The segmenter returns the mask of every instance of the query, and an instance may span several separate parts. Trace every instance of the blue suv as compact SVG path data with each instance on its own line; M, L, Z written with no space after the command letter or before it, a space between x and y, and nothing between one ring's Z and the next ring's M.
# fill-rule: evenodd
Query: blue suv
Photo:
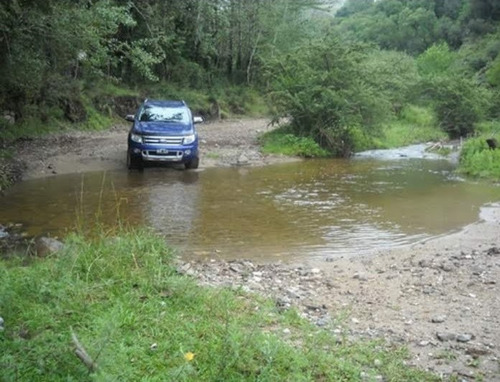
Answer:
M142 169L145 162L166 162L184 164L186 169L195 169L199 167L198 135L194 124L202 121L201 117L193 117L191 111L184 101L145 100L138 110L135 115L127 115L126 120L134 123L128 135L127 166L130 169Z

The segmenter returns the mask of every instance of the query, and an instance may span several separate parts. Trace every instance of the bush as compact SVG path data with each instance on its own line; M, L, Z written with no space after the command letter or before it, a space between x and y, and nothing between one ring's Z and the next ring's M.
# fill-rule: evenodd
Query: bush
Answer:
M421 84L423 97L428 98L436 113L437 121L442 130L452 139L469 136L474 133L475 124L481 120L487 111L491 97L491 93L485 89L478 87L472 80L459 75L454 75L450 74L449 76L431 77L424 79Z
M269 65L267 73L272 86L271 97L273 105L282 116L290 117L293 135L310 137L322 147L326 148L337 156L350 156L355 146L354 130L361 127L366 132L375 127L379 121L391 112L389 100L385 98L381 92L369 82L367 76L371 76L363 63L366 58L367 47L342 43L334 38L327 37L323 41L303 47L287 57L282 57Z
M484 137L472 138L464 144L460 157L459 168L459 172L476 177L487 178L496 180L500 180L500 149L490 149Z

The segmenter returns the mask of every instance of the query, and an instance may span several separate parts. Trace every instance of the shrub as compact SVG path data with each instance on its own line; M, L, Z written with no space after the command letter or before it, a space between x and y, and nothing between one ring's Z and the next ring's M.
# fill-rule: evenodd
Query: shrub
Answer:
M484 137L480 137L469 140L465 143L461 153L459 172L472 176L500 180L500 149L490 149Z

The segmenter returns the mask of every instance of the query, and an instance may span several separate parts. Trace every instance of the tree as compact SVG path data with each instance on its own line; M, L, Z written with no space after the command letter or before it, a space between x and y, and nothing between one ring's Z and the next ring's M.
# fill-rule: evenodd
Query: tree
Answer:
M323 40L305 45L292 54L278 58L269 65L267 74L271 82L271 97L280 114L291 118L291 127L296 135L313 137L321 146L329 149L337 156L349 156L354 149L356 132L360 129L366 132L375 127L382 116L388 111L388 103L367 80L367 76L371 76L361 64L366 57L365 48L358 45L349 45L341 42L336 38L329 36Z
M417 57L417 66L420 74L424 76L429 76L444 75L450 70L456 59L456 53L451 52L447 44L441 43L442 44L433 45L426 50L426 51Z

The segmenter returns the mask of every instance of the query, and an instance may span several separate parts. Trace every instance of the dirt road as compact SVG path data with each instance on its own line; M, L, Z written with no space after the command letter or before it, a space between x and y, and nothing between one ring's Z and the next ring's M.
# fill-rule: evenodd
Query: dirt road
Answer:
M54 135L35 140L25 141L18 144L17 151L19 156L27 166L23 174L23 179L35 178L60 174L124 169L129 125L124 124L115 126L109 130L102 132L73 132ZM267 119L242 119L216 122L209 122L198 125L198 129L200 141L200 168L240 165L261 165L283 161L289 161L295 159L277 156L262 155L257 144L258 135L269 129Z
M414 245L404 249L380 252L364 258L332 259L301 265L266 264L262 265L241 261L230 263L218 260L216 253L210 262L197 262L181 264L179 269L206 284L237 287L271 296L282 310L294 305L317 325L340 335L346 333L349 338L380 338L397 345L405 345L412 351L408 365L417 365L439 374L448 379L453 376L462 381L482 380L489 381L500 381L500 203L484 209L477 222L454 234ZM19 157L28 165L23 179L75 172L124 169L125 165L126 139L128 126L122 125L105 132L93 133L69 133L21 143L18 148ZM266 119L253 120L234 120L200 125L201 169L216 166L247 165L261 165L290 159L261 155L256 140L257 136L268 128Z

